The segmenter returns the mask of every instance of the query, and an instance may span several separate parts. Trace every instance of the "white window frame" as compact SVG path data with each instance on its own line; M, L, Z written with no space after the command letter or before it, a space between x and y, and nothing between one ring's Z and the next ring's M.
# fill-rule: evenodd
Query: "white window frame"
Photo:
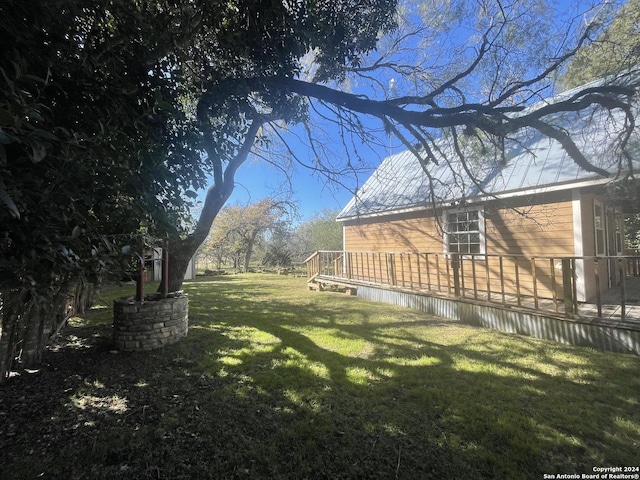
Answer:
M486 254L485 220L484 207L462 208L448 209L443 212L443 218L442 218L444 230L443 241L443 249L445 254L458 253L464 256L467 255L482 255ZM451 226L448 218L450 214L469 213L472 212L478 212L479 242L479 252L450 252L450 235L458 233L465 233L461 231L451 231Z

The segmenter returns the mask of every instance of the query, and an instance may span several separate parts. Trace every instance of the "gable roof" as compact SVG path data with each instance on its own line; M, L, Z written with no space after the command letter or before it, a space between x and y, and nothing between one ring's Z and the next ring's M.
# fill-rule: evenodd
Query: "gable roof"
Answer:
M443 138L436 140L438 164L428 163L424 166L418 158L408 150L386 158L338 215L337 220L342 221L352 218L374 216L423 209L428 206L463 201L469 203L478 202L491 197L496 198L572 188L582 185L607 183L620 172L620 159L616 152L616 132L620 130L624 117L621 111L609 112L594 106L581 112L565 112L548 116L544 119L568 132L579 149L592 164L611 173L611 177L605 178L579 167L558 142L531 128L523 128L507 146L504 157L479 152L477 147L469 146L465 152L467 171L455 152L450 140ZM635 133L633 159L640 159L637 131ZM571 94L575 89L548 100L548 103ZM640 166L639 162L634 162L634 169Z

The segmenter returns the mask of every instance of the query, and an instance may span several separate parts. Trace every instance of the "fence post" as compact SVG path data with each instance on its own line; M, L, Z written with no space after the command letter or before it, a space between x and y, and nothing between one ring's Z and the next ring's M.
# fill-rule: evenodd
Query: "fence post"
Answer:
M563 291L565 311L565 318L573 318L575 317L573 293L572 282L574 276L571 270L571 259L566 257L561 259L563 282Z
M458 254L451 254L451 264L453 272L454 286L454 293L456 297L460 297L460 260Z

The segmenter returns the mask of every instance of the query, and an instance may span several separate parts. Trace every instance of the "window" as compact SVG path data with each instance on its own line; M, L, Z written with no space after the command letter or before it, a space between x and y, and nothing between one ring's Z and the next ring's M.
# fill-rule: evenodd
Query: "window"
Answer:
M445 213L445 248L448 253L458 253L465 254L484 253L484 216L482 210L467 210L463 211L450 211Z

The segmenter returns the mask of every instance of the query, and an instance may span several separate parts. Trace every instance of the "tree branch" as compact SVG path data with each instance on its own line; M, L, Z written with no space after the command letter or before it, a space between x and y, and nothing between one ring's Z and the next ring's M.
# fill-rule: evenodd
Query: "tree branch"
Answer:
M568 134L538 119L532 119L527 123L532 127L550 138L554 139L560 143L564 149L574 161L577 165L587 171L592 172L604 177L609 177L609 172L590 163L582 153Z

